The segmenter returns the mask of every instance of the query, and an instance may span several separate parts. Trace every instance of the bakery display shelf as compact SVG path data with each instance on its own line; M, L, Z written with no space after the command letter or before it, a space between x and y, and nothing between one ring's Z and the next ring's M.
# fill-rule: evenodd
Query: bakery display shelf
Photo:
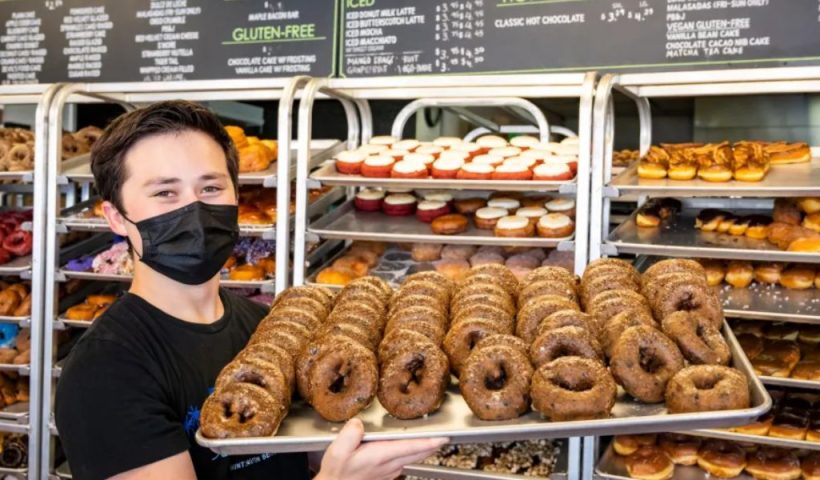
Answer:
M4 171L0 172L0 181L14 181L24 183L32 183L34 176L34 170L23 170L21 171Z
M5 420L0 420L0 432L9 433L19 433L24 434L29 433L30 425L26 418L26 421L16 422Z
M19 423L28 423L30 405L28 401L23 402L18 402L0 409L0 421L9 420L13 420Z
M394 287L398 286L404 279L407 276L417 272L431 270L435 269L432 262L420 262L413 259L410 252L393 246L389 246L376 265L368 271L368 275L376 276L384 280ZM336 291L343 289L343 285L325 284L316 282L317 273L328 266L329 268L336 259L346 254L348 250L344 249L331 257L312 274L308 278L306 283L327 288Z
M60 269L57 274L66 279L75 279L97 281L131 282L133 278L131 275L109 274L90 272L77 272L64 269ZM253 281L242 281L223 278L220 282L221 286L229 288L241 288L260 289L266 292L272 292L274 289L274 278L267 278L263 280Z
M779 377L769 376L758 376L763 384L771 386L776 386L807 389L812 390L820 390L820 381L803 380L799 379Z
M751 406L746 409L726 411L668 414L664 404L644 404L636 401L620 389L609 419L557 422L550 422L534 411L516 419L496 422L479 420L468 407L455 385L450 386L439 411L423 418L412 420L399 420L391 417L377 400L357 416L364 422L366 441L424 438L439 436L449 437L452 443L472 443L581 436L593 436L707 428L722 428L750 423L771 408L771 398L754 374L749 362L728 326L724 323L723 333L732 352L733 364L750 380ZM199 444L218 453L227 455L316 451L325 449L341 428L341 424L325 421L310 407L299 401L291 406L290 412L281 424L276 436L227 439L207 439L198 431L195 438Z
M55 321L53 327L56 330L63 330L69 327L87 329L92 325L93 321L89 321L75 320L69 319L63 316L59 316Z
M21 328L29 328L31 325L31 318L28 316L19 317L11 316L0 316L0 323L9 323L18 325Z
M553 471L549 477L540 477L526 476L522 474L513 474L469 469L465 469L443 466L419 464L414 464L407 466L403 469L403 474L421 478L443 480L531 480L535 478L549 478L553 480L563 480L568 478L568 442L564 439L556 441L558 445Z
M0 275L20 275L31 270L32 260L31 254L25 256L17 257L4 264L0 265Z
M29 375L30 371L30 364L11 364L5 363L7 364L0 364L0 372L12 372L16 373L20 375Z
M4 479L12 478L22 480L28 479L28 468L12 468L0 467L0 478L6 478Z
M637 172L638 164L632 165L611 181L605 192L610 196L618 197L627 193L638 193L644 195L666 195L670 196L703 197L739 196L746 197L787 197L820 195L820 157L814 157L810 163L779 165L773 165L761 182L742 182L738 181L722 182L709 182L698 179L683 181L664 179L656 180L639 178Z
M520 191L545 192L557 192L565 194L575 194L577 190L576 178L570 180L548 181L524 180L477 180L425 178L421 179L382 178L365 177L360 175L347 175L338 173L333 162L327 162L311 174L309 178L325 185L333 185L353 187L382 187L386 189L432 189L465 190Z
M790 289L777 285L763 285L755 283L746 288L734 288L728 285L720 286L720 292L723 302L724 313L726 317L743 319L780 321L793 323L820 324L820 290L816 289L798 290Z
M62 162L62 172L58 177L58 184L65 184L69 182L86 183L93 182L93 176L90 165L90 154L84 154ZM346 148L345 144L337 140L327 139L319 139L311 141L311 166L314 166L335 155ZM272 162L266 170L256 172L239 173L239 185L260 185L271 188L276 187L277 177L277 162ZM295 178L296 150L296 143L292 141L290 169L290 175L291 179Z
M694 431L679 432L684 434L702 437L749 443L779 447L809 450L820 450L820 442L815 442L804 440L798 440L760 435L746 434L734 432L726 430L692 430Z
M820 263L820 256L816 253L782 251L766 240L751 239L744 236L735 236L714 232L703 232L695 228L695 219L701 208L684 208L656 228L640 228L636 224L637 211L625 222L620 225L609 235L604 246L605 254L612 255L625 253L694 258L708 258L809 263ZM771 214L771 210L730 209L735 215Z
M351 202L347 202L335 211L310 225L308 232L323 238L351 240L367 240L393 242L437 243L479 245L517 246L528 247L556 247L563 252L574 249L573 235L569 237L559 238L524 237L520 238L502 237L493 236L492 230L482 230L470 225L465 232L455 235L439 235L432 233L430 224L420 222L413 215L405 216L390 216L377 212L357 212Z
M625 463L625 457L616 454L611 445L606 448L604 453L599 460L595 469L595 478L603 480L632 480L627 471ZM692 466L675 465L674 470L674 480L711 480L715 478L696 465ZM753 480L753 477L744 472L737 476L732 478L732 480Z

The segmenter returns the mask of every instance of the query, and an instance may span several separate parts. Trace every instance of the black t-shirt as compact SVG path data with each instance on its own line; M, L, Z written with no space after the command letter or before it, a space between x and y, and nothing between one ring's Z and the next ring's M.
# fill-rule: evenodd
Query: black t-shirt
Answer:
M244 457L221 457L196 444L194 436L198 428L200 407L212 389L218 373L244 346L266 312L265 308L223 289L220 294L224 307L224 317L209 325L194 324L169 316L138 296L127 293L107 310L80 340L70 354L57 387L55 411L57 427L75 479L103 479L189 450L198 479L308 479L307 458L305 454L287 454Z

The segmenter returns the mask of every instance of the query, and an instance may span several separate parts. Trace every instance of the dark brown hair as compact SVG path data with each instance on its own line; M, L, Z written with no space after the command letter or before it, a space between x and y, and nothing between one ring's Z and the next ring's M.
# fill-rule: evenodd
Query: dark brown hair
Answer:
M126 213L123 206L121 195L122 186L127 178L125 155L140 140L156 135L180 133L186 131L196 131L204 133L214 140L222 149L226 156L227 168L235 190L238 191L238 166L237 153L234 145L217 116L205 107L188 101L164 101L121 115L108 126L102 135L94 144L91 151L91 167L98 191L104 200L111 202L121 213Z

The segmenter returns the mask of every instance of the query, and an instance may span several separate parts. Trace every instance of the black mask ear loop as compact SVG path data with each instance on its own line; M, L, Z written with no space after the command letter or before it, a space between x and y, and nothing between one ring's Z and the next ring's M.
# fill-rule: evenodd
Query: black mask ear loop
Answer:
M130 240L130 239L126 233L125 238L125 240L127 243L129 247L130 251L134 253L141 262L142 258L142 257L137 251L134 247ZM124 213L120 212L119 212L122 217L128 222L135 226L136 228L136 223L129 219Z

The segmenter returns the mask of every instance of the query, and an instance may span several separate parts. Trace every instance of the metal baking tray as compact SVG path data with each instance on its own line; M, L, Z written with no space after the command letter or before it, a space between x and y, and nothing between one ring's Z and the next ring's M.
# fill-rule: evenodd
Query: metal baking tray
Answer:
M431 232L430 224L418 221L413 215L398 217L385 215L379 212L360 212L355 210L351 201L348 201L333 212L310 225L307 231L322 238L331 238L349 240L369 240L395 242L434 243L481 245L545 247L556 247L563 252L574 249L574 235L562 238L542 238L538 237L514 238L493 236L491 230L478 229L471 225L466 232L456 235L438 235Z
M30 371L30 364L0 364L0 371L7 372L14 372L20 375L29 375Z
M18 402L0 409L0 419L7 420L14 420L18 422L27 422L28 420L30 404L27 400L23 402Z
M815 381L769 376L759 376L761 382L766 385L778 386L796 388L815 390L820 390L820 382Z
M31 325L31 318L27 316L22 317L8 316L0 316L0 323L12 323L17 325L22 328L29 328Z
M563 480L568 478L568 445L566 440L556 440L558 451L553 471L549 477L539 477L527 476L520 474L509 474L470 469L462 469L450 467L420 464L415 464L407 466L403 469L403 475L409 475L422 478L445 480L530 480L540 478L549 478L553 480Z
M66 328L66 326L77 328L81 328L85 329L89 328L92 324L94 320L88 321L73 320L63 317L58 317L54 323L54 330L61 330Z
M34 174L33 170L25 170L23 171L4 171L0 172L0 181L18 181L22 183L29 183L33 182L33 178Z
M384 280L394 287L400 284L402 279L406 276L415 272L435 269L430 262L418 262L413 260L410 252L391 245L387 248L376 266L370 269L368 275L376 276ZM311 275L307 279L306 283L313 285L321 286L335 291L343 289L343 285L337 285L317 283L316 278L318 272L327 267L331 266L336 259L347 253L348 249L343 249L332 256Z
M616 480L632 480L627 471L625 464L624 457L616 454L610 444L600 459L595 469L595 475L597 479ZM711 480L715 478L696 465L692 466L674 465L674 480ZM749 475L745 471L736 477L732 477L732 480L753 480L753 477Z
M478 180L444 179L427 178L423 179L379 178L366 177L359 175L347 175L337 172L334 162L330 161L321 166L311 174L310 178L324 185L336 185L354 187L373 187L396 188L428 189L469 190L520 191L557 192L567 194L574 194L577 190L577 177L571 180L549 181L521 180Z
M5 420L7 421L0 421L0 432L15 433L29 433L30 427L29 422L12 422Z
M90 166L90 154L83 154L62 162L62 172L58 177L58 184L66 184L70 181L81 183L89 183L94 181ZM311 140L311 167L317 165L323 161L334 156L345 148L345 144L337 140L328 139ZM257 172L239 173L239 185L261 185L271 188L276 186L277 178L277 162L273 161L266 170ZM296 158L296 142L291 142L291 151L290 174L291 180L295 178Z
M779 249L765 240L750 239L744 236L735 236L713 232L702 232L695 228L695 219L700 209L685 208L671 219L664 222L657 228L639 228L635 222L637 211L625 222L620 225L611 233L606 241L606 246L614 247L614 252L606 251L608 255L625 253L694 258L711 258L811 263L820 263L820 256L816 253L787 252ZM758 213L771 214L771 210L742 210L732 209L733 214L744 215Z
M32 259L31 255L24 256L15 258L4 264L0 265L0 275L19 275L24 272L31 271Z
M734 288L728 285L723 285L720 289L725 317L733 318L760 320L783 321L793 323L820 324L820 290L816 289L798 290L790 289L777 285L763 285L755 282L746 288Z
M749 378L751 398L751 408L740 410L667 415L664 403L648 405L637 402L619 388L618 398L609 419L562 422L547 422L535 411L513 420L496 422L478 420L473 414L459 393L457 386L452 384L439 411L424 418L413 420L398 420L389 415L376 400L358 416L365 424L365 440L371 441L420 438L443 436L449 437L452 443L473 443L544 438L564 438L576 436L595 436L707 428L722 428L750 423L771 408L772 401L768 393L754 374L751 365L725 321L723 332L733 354L733 364ZM196 439L200 445L225 455L316 451L325 449L341 428L341 424L324 421L312 408L300 401L293 404L289 414L282 423L276 436L230 439L207 439L197 432Z
M709 197L732 196L757 197L786 197L820 195L820 157L814 157L810 163L783 165L773 165L763 180L759 182L708 182L698 179L686 181L678 181L666 179L655 180L639 178L637 171L638 164L631 166L611 181L610 186L616 190L609 193L619 196L625 193L656 194L678 196L704 196Z
M797 440L759 435L745 434L721 430L695 430L693 431L679 432L684 434L703 437L727 440L738 442L743 442L787 448L803 449L808 450L820 450L820 442L814 442L803 440Z
M22 468L16 469L0 467L0 475L4 478L8 477L12 477L18 479L23 480L27 479L28 472L27 468Z

